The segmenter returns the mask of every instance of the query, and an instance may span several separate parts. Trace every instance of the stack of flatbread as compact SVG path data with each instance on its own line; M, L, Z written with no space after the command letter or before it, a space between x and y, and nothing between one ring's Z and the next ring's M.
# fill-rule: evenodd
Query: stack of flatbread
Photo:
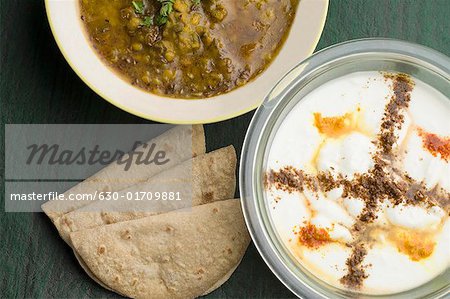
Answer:
M87 274L101 285L122 295L134 298L192 298L212 292L227 280L239 264L250 241L238 199L233 199L236 185L236 154L232 145L209 153L205 153L205 138L202 126L178 126L148 142L164 146L167 155L171 157L170 162L162 165L134 165L127 172L119 164L111 164L91 177L67 191L65 195L80 193L85 194L103 190L125 194L129 192L157 190L161 183L171 182L170 177L188 178L188 189L191 200L186 206L164 202L155 210L142 210L142 203L135 207L130 201L116 203L116 207L105 201L49 201L41 207L55 225L62 238L72 247L77 258ZM192 144L192 151L181 150L182 144ZM184 184L178 180L174 180L178 187ZM127 178L144 178L139 181ZM118 180L112 178L125 178Z

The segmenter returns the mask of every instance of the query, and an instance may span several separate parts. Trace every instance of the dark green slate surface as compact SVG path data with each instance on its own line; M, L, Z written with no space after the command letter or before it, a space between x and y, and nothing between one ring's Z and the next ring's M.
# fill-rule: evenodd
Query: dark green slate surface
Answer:
M43 0L0 0L1 18L1 52L0 89L1 135L4 140L4 123L149 123L144 120L123 112L103 100L82 83L63 59L51 35L45 14ZM4 158L4 142L1 146L0 225L0 298L106 298L119 296L103 289L87 277L79 266L70 250L57 235L56 231L43 213L4 213ZM318 47L320 49L335 43L355 38L368 37L392 37L418 42L450 55L450 0L331 0L326 26ZM255 248L251 244L240 266L228 282L222 287L208 296L212 298L246 298L250 297L279 298L292 297L291 293L278 281L261 259ZM208 151L231 143L240 151L246 129L253 112L231 120L206 126Z

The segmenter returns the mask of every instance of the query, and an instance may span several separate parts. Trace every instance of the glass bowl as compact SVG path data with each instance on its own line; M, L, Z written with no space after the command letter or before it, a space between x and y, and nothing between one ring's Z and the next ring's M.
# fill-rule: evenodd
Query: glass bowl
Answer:
M254 116L247 132L241 157L240 172L240 189L245 219L253 240L264 260L277 277L297 296L305 298L409 298L440 298L448 296L450 292L450 268L427 283L416 288L400 293L385 295L370 295L336 288L317 278L301 265L285 246L279 237L271 218L263 185L263 179L268 153L274 136L280 124L293 107L307 94L325 82L352 72L363 71L381 71L406 73L432 86L450 99L450 59L446 56L426 47L402 41L389 39L361 39L347 42L333 46L318 52L292 69L272 90Z

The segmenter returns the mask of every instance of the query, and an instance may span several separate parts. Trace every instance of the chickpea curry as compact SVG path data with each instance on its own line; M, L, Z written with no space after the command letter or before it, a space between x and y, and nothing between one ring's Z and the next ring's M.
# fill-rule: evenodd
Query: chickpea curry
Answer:
M118 74L131 83L145 90L159 95L180 98L207 98L228 92L247 83L267 68L278 52L289 31L294 18L298 0L142 0L138 1L126 0L80 0L81 18L94 49Z

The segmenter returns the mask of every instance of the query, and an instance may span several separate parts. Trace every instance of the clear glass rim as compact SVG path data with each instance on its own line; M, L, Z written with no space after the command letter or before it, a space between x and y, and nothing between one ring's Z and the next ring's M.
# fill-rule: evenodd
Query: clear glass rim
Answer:
M293 95L298 91L297 87L302 83L307 85L313 74L327 73L326 65L339 63L347 58L368 55L384 57L383 56L409 57L434 74L442 78L450 84L450 58L434 50L421 45L398 40L381 38L369 38L349 41L328 47L316 53L296 66L281 79L268 95L253 117L248 129L241 154L240 175L240 183L241 202L246 223L256 247L268 266L283 284L295 294L300 297L311 298L344 297L385 298L412 298L426 284L415 289L396 294L384 295L367 295L349 291L345 291L315 282L306 282L300 279L286 264L286 252L280 253L280 247L279 240L273 240L273 233L267 218L267 212L261 196L261 170L263 162L267 131L276 116L274 112L283 108ZM442 288L431 291L425 298L442 298L450 293L450 284ZM448 268L445 274L449 273Z

